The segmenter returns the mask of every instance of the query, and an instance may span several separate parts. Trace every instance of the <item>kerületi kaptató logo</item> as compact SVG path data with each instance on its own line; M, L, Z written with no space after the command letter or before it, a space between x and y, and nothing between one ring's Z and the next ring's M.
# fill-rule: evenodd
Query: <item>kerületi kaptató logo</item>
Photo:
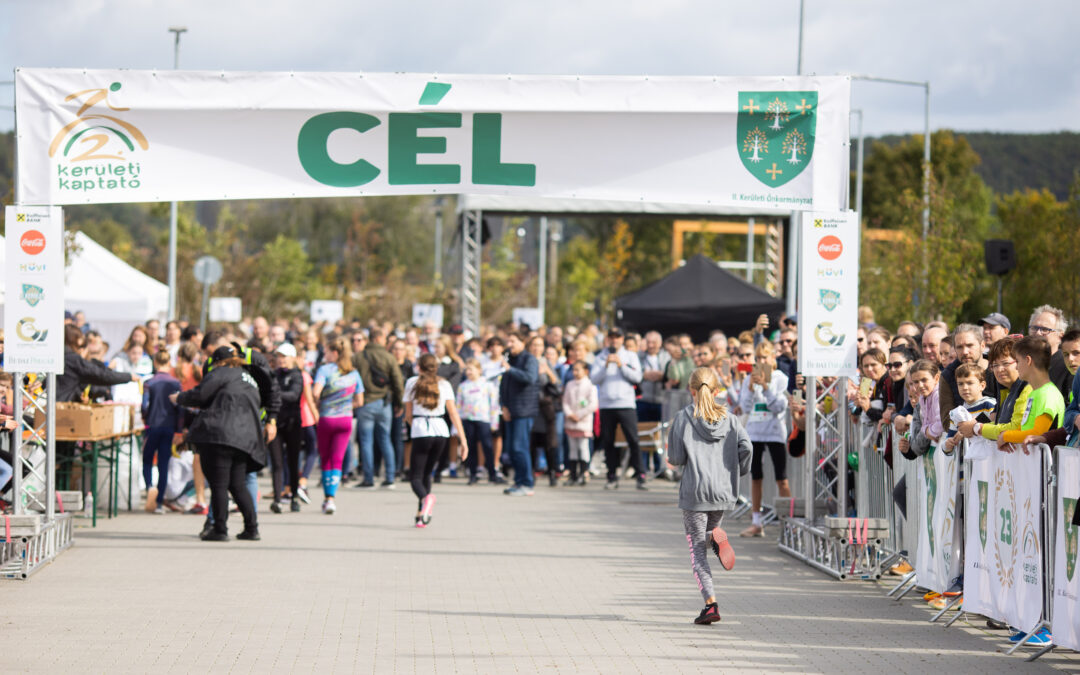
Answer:
M134 190L141 187L141 164L133 159L140 148L143 152L149 149L149 142L141 130L133 124L116 115L101 112L101 106L115 112L127 112L129 108L114 106L109 99L109 92L118 92L122 87L121 83L113 82L106 88L93 88L71 93L63 99L63 103L82 102L81 106L74 113L75 119L69 122L56 133L49 147L48 156L56 161L56 174L58 190L84 192L99 190Z
M823 237L819 242L817 249L819 254L823 259L831 261L836 259L842 254L843 246L840 239L831 235Z
M39 230L29 230L24 233L20 239L20 246L23 252L29 255L38 255L45 249L45 237Z

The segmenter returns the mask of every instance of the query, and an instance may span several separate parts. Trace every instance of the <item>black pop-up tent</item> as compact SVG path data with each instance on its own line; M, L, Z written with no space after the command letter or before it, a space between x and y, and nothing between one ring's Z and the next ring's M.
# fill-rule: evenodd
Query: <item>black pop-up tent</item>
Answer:
M676 333L688 333L697 341L707 340L710 331L719 329L732 336L743 330L752 328L758 316L763 313L769 316L771 326L776 326L785 308L783 299L774 297L760 288L721 268L712 260L700 254L687 261L685 265L659 280L631 293L616 299L616 323L626 330L640 332L657 329L665 336Z

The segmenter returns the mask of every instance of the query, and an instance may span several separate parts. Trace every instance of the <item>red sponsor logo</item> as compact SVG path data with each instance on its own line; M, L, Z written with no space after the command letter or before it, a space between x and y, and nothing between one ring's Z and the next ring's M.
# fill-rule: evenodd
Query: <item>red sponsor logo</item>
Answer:
M20 240L20 245L23 251L29 255L36 255L42 252L45 247L45 237L40 231L34 230L30 230L25 232Z
M821 257L826 260L835 260L840 256L843 250L843 246L841 240L834 236L830 235L822 238L818 244L818 252Z

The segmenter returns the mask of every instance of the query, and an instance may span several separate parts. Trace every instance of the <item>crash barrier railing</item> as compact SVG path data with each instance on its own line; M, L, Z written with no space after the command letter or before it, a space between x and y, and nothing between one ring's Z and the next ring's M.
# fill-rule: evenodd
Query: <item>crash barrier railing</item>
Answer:
M918 544L911 558L916 570L889 594L903 587L906 592L917 587L941 593L959 588L960 594L947 598L942 609L929 620L936 621L949 610L958 610L946 625L950 626L966 613L982 615L1011 627L1010 654L1047 628L1053 639L1027 660L1034 660L1057 646L1080 650L1080 576L1077 572L1078 527L1072 524L1080 494L1080 450L1063 446L1013 446L1012 452L1000 452L991 441L976 452L965 440L948 460L939 448L913 461L901 460L918 468L918 478L907 486L909 493L917 493L920 507L916 513ZM951 478L952 470L958 475L955 484ZM962 587L956 583L962 572Z
M12 493L12 515L0 516L0 579L26 579L72 545L73 530L72 513L65 510L64 504L56 490L55 423L55 410L48 398L49 392L56 392L56 374L14 373L14 396L13 407L17 424L11 443L13 460Z
M1040 445L1001 453L994 444L973 447L963 440L951 455L936 447L916 460L904 459L899 451L900 435L853 421L845 408L828 403L842 400L847 385L837 380L818 395L813 382L807 382L818 412L807 418L807 457L813 459L803 467L803 481L813 487L814 501L776 500L782 526L779 549L839 579L878 579L885 567L903 557L915 567L889 594L899 599L916 587L941 593L960 588L959 594L947 596L943 607L929 621L936 621L953 608L959 609L947 626L966 613L979 614L1014 627L1011 653L1045 628L1052 632L1054 646L1080 649L1080 575L1077 571L1079 528L1072 524L1080 497L1080 449ZM854 479L854 516L848 516L846 481L850 453ZM1047 645L1028 660L1034 659L1054 647ZM892 454L892 468L885 460L888 452Z
M807 383L806 451L799 480L803 487L801 498L777 498L774 503L781 522L779 550L839 579L880 579L883 561L889 556L884 545L891 532L887 518L872 518L859 513L851 514L848 506L857 505L849 496L848 453L859 445L846 406L847 378L820 382L824 385L819 391L817 378L809 377Z

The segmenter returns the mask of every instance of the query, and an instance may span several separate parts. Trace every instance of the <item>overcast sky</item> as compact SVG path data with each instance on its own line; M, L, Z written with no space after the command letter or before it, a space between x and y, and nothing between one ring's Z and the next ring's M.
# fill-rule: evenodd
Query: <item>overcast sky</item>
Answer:
M189 29L182 39L181 66L189 69L625 75L784 75L796 72L799 0L547 0L543 2L482 0L446 1L279 0L0 0L0 81L10 80L14 66L161 69L173 67L173 42L167 27L182 24ZM1080 131L1080 54L1076 33L1080 25L1080 2L1069 0L1002 1L916 0L889 3L831 0L806 0L803 70L809 74L855 73L932 82L931 125L967 131ZM864 109L867 134L921 131L923 123L922 89L855 82L852 107ZM13 127L13 87L0 84L0 131Z

